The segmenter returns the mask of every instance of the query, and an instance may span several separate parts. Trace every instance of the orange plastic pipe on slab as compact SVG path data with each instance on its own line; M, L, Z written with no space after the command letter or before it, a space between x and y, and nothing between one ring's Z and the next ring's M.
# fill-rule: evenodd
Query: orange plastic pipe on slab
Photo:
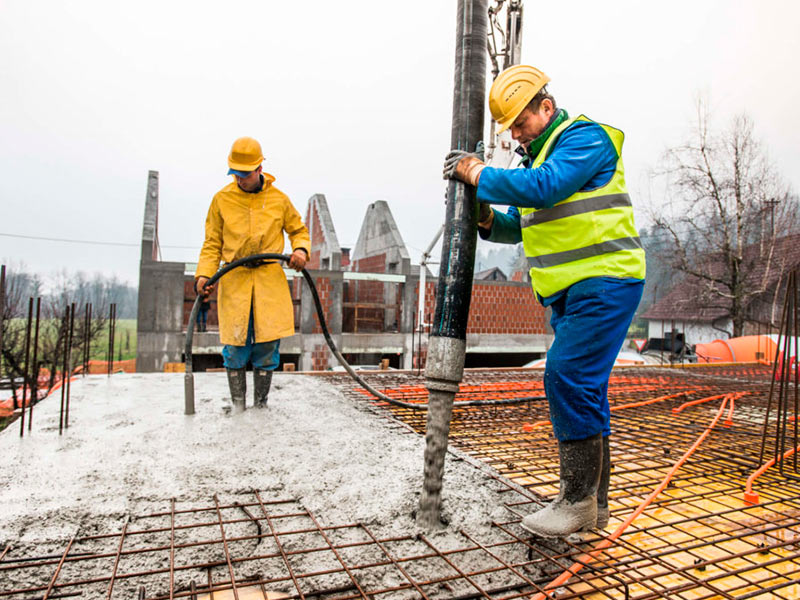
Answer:
M721 417L728 402L729 398L726 394L716 415L710 424L678 461L673 465L668 473L659 485L611 535L604 539L592 550L577 558L572 566L548 584L544 590L531 597L534 600L543 600L551 596L555 589L565 584L568 580L613 543L667 486L677 471L688 459L711 432Z
M683 392L659 397L650 400L620 405L613 406L609 409L612 412L620 410L639 407L660 402L677 397L688 395L695 393L695 390L692 390Z
M686 408L696 405L704 403L729 396L731 394L721 394L718 395L707 397L687 402L678 407L672 409L672 412L676 414L682 412Z
M754 481L775 464L775 457L762 466L752 474L750 476L747 480L744 495L745 504L754 505L759 503L759 495L751 490L752 488ZM800 449L800 446L784 452L783 459L785 459L793 454Z
M610 407L610 412L644 406L651 404L665 401L674 398L695 393L695 390L692 390L664 396L644 401L618 405ZM522 429L527 432L531 431L535 428L551 424L549 420L532 423L524 423Z

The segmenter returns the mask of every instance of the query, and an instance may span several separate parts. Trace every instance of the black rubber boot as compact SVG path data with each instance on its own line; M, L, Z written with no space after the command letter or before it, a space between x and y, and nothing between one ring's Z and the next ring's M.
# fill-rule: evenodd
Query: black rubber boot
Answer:
M246 407L246 368L234 369L227 368L228 380L233 408L234 412L243 412Z
M253 373L254 381L254 406L258 408L266 408L267 406L269 392L273 375L273 371L269 370L254 369Z
M610 476L610 450L609 437L603 437L603 456L600 480L597 495L597 508L598 506L596 527L599 529L604 529L608 526L609 518L608 495Z
M524 518L521 523L523 528L536 535L543 537L563 537L578 531L584 531L595 527L597 520L597 492L600 479L603 454L602 433L583 440L559 442L560 478L560 490L555 499L544 508Z

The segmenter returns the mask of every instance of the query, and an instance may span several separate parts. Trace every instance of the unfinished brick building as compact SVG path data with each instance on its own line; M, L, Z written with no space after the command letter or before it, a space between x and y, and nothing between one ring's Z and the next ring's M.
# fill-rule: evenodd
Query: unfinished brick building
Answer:
M424 366L427 343L427 327L434 311L436 284L434 276L426 272L424 321L421 328L417 322L419 295L419 265L413 265L387 202L378 200L368 207L355 247L351 250L340 247L330 211L324 194L314 194L307 203L306 220L313 244L307 269L316 282L328 327L341 353L354 365L375 365L386 359L393 368L409 369ZM137 371L144 372L162 371L168 363L182 362L186 329L195 296L193 290L194 263L158 261L158 172L150 171L148 180L140 266ZM519 366L544 355L552 337L547 333L544 310L536 300L529 284L517 277L511 281L475 279L473 286L468 330L466 366ZM293 363L298 370L326 370L336 366L336 360L329 351L317 319L313 299L300 274L286 270L295 306L295 335L281 341L283 363ZM194 333L193 357L196 370L221 366L221 347L217 330L216 299L213 295L207 331Z

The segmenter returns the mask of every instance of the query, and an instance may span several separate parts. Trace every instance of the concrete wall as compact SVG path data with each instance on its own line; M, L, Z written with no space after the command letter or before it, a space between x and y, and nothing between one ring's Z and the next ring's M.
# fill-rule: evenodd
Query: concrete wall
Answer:
M184 271L185 263L147 261L141 263L140 270L137 330L137 371L142 372L162 371L166 362L181 362L183 350Z
M159 254L158 243L158 206L159 200L158 171L150 171L148 176L141 246L137 325L137 371L143 372L162 371L166 362L180 361L182 356L182 345L178 342L182 336L184 292L183 287L185 263L161 262L156 260Z

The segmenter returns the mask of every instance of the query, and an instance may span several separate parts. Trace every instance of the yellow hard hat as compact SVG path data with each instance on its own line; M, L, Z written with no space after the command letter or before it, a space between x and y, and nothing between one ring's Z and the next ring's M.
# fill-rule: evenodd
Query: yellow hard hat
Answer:
M228 159L228 165L231 171L249 172L257 169L264 159L261 147L258 141L250 137L241 137L234 141Z
M524 109L534 97L550 80L548 76L539 70L529 65L513 65L499 74L494 81L489 92L489 108L494 119L499 125L498 134L509 128Z

